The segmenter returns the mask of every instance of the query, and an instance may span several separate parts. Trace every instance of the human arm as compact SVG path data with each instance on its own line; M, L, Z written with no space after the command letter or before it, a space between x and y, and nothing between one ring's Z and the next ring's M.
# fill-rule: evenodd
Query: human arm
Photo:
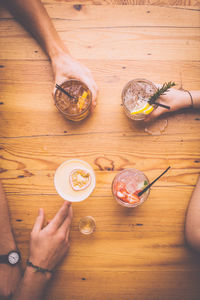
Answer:
M39 214L34 225L32 232L31 232L29 260L32 264L40 267L45 269L52 270L57 266L67 253L69 245L69 234L70 226L72 218L72 208L69 202L65 201L61 208L52 220L44 228L44 213L43 209L39 209ZM43 299L43 295L46 289L51 278L51 273L45 272L47 273L35 272L34 268L27 266L23 277L15 293L12 298L12 300L38 300Z
M38 41L44 50L50 58L52 65L55 81L55 83L60 84L68 79L74 78L82 81L88 86L92 93L93 99L93 107L96 105L96 101L98 89L90 70L79 62L74 59L70 54L68 49L63 42L57 32L46 10L40 0L5 0L4 2L5 4L11 12L17 19Z
M200 91L190 91L190 95L187 91L170 88L165 94L160 96L157 101L163 104L170 106L170 110L160 107L158 107L150 114L148 116L145 120L147 122L152 120L167 112L171 112L179 110L184 108L188 108L193 106L195 108L200 109ZM191 98L190 96L191 93ZM191 99L192 96L192 101ZM192 103L193 100L193 105Z
M8 253L13 250L17 250L16 245L12 231L10 222L8 206L6 198L1 182L0 183L0 255L4 255L8 254ZM7 264L1 264L0 267L0 299L7 299L13 293L16 288L21 277L21 272L20 267L19 265L13 266L11 266Z
M192 194L188 207L186 216L185 233L186 238L187 242L191 247L199 252L200 252L200 175L199 177L196 186Z

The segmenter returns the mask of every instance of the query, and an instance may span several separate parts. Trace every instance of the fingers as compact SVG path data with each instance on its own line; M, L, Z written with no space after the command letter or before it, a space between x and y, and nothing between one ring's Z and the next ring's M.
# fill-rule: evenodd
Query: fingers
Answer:
M78 77L72 76L73 77L69 76L64 77L62 76L57 76L56 79L52 94L53 97L53 99L56 91L56 86L55 88L56 83L60 85L65 81L70 79L75 79L83 81L88 87L90 90L92 94L92 107L93 109L96 105L96 101L98 93L98 89L97 85L94 80L92 76L89 72L88 75L89 76L82 76Z
M159 107L151 113L150 114L150 115L143 121L148 122L159 117L161 115L166 112L166 109L164 109L160 107Z
M81 81L82 81L87 85L90 90L92 94L92 107L93 109L96 105L96 101L98 93L98 88L91 74L88 78L88 76L85 76L81 78L80 77Z
M91 88L92 96L92 108L93 110L96 105L98 103L96 102L97 96L98 91L93 88L92 90Z
M73 216L73 213L72 206L70 206L68 212L68 214L65 219L59 230L64 231L66 233L70 232L69 231Z
M51 220L47 220L46 225L50 224Z
M33 227L32 232L36 232L35 233L40 231L42 229L44 222L44 210L40 208L39 210L39 214L37 218L36 219L35 223Z
M71 206L71 203L67 201L64 201L64 203L57 213L48 226L50 226L48 227L54 230L57 230L63 223L65 219L68 215L70 206Z
M61 85L63 84L61 83L63 83L67 80L69 80L69 77L65 76L66 77L62 76L58 75L59 76L56 76L54 85L52 95L53 97L53 99L56 91L56 84Z

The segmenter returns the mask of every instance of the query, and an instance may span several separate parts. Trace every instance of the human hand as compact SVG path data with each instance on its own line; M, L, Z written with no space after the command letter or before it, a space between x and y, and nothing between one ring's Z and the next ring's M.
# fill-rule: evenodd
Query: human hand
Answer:
M63 52L53 58L52 61L53 73L54 71L55 84L61 84L65 81L71 79L76 79L81 81L85 83L88 87L92 93L92 108L93 110L96 105L97 96L98 92L98 88L93 78L91 71L86 67L77 61L73 59L70 55L64 52ZM52 93L55 93L55 89L54 92Z
M156 101L169 106L170 106L170 110L161 107L157 107L153 112L149 114L145 120L145 122L147 122L151 121L161 115L167 112L170 112L178 110L183 108L190 107L191 107L191 99L188 92L181 90L170 88L165 94L160 96ZM157 85L157 87L161 87L161 85Z
M70 226L72 219L73 213L71 204L66 201L64 203L53 219L49 222L47 226L43 227L44 223L44 213L43 209L39 209L39 214L36 220L31 233L30 246L30 252L29 259L33 264L46 269L52 270L63 258L66 254L69 247L69 236Z

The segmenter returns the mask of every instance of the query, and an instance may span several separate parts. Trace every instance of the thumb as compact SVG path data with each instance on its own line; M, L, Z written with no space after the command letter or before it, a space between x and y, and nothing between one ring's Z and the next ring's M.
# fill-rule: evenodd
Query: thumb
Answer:
M157 118L161 115L166 112L166 110L160 107L158 107L158 108L153 111L153 112L149 114L144 121L147 122L151 121Z
M92 102L91 111L93 112L96 106L97 102L96 101L96 97L97 99L96 93L92 93Z
M38 232L42 229L44 222L44 210L40 208L39 211L38 217L36 219L35 223L33 227L32 232Z
M57 75L55 79L54 85L52 93L53 98L54 98L56 90L57 90L56 85L56 84L61 85L66 81L70 79L66 76L66 77L61 76L63 75Z

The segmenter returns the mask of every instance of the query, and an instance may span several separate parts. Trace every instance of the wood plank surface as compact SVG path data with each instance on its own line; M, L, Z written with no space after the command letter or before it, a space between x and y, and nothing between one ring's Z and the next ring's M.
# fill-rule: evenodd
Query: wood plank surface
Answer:
M148 299L152 300L159 299L159 291L162 290L162 299L165 300L172 299L176 300L183 299L198 299L198 283L197 279L200 273L196 272L176 272L176 281L173 277L173 272L164 273L159 271L151 272L133 271L135 272L115 272L115 281L111 287L109 283L113 278L111 272L97 272L95 277L93 272L88 272L86 271L77 273L73 272L63 272L56 278L49 292L53 291L54 285L55 284L59 286L59 290L57 294L51 293L52 299L64 299L65 293L62 285L67 285L67 289L72 297L71 299L77 299L78 293L77 291L81 288L84 292L86 299L90 297L93 299L112 299L114 294L116 300L118 299L130 300L130 294L132 295L132 299ZM73 283L69 286L65 280L69 278L73 278ZM180 296L177 296L177 285L181 290ZM130 282L126 281L128 276L130 278ZM187 287L182 283L187 281ZM136 280L140 284L135 285ZM92 290L91 287L91 281L92 283Z
M175 26L184 27L196 27L199 23L199 13L198 9L188 9L184 8L180 9L176 7L170 6L165 7L145 5L128 5L123 6L119 5L108 6L88 5L82 5L79 10L74 6L67 3L62 3L60 0L59 4L47 3L44 5L53 21L61 21L59 27L63 29L94 27L96 28L103 27L119 27L142 26L140 27L151 26L171 27ZM2 6L0 11L1 21L4 19L13 19L12 15ZM114 15L114 18L109 17Z
M194 6L198 7L200 6L200 2L197 0L79 0L77 5L77 2L73 0L44 0L42 1L45 5L45 3L58 3L58 4L62 3L73 4L78 10L80 9L79 4L86 5L92 5L90 4L97 5L124 5L149 5L154 6L152 5L159 6L176 6L185 8L190 7L194 7Z
M66 34L62 32L60 34L65 43L70 43L69 49L77 59L118 59L116 58L131 60L131 59L140 60L185 60L191 60L191 50L193 54L193 60L198 61L200 60L199 48L200 44L199 39L199 28L171 28L150 28L132 28L117 29L113 28L99 29L89 29L69 30ZM39 48L35 41L30 42L30 38L25 33L19 36L17 31L15 41L12 35L1 36L1 54L0 58L9 59L17 59L21 58L26 59L45 59L45 55ZM4 32L8 31L6 26L3 21L2 27ZM94 43L94 39L98 36L98 40Z
M100 8L97 6L84 7L83 10L77 12L73 7L67 7L66 11L63 4L58 5L47 5L47 9L54 20L55 25L63 40L69 45L69 49L77 59L125 59L168 60L190 60L191 51L193 55L193 60L199 60L200 56L199 51L199 32L200 20L198 10L187 10L183 13L180 9L161 7L153 7L153 8L137 6L131 7L123 6L123 9L119 6L112 7L112 12L115 18L109 18L110 7ZM2 17L0 36L1 54L0 58L13 59L46 59L45 55L36 42L14 21ZM125 17L120 17L123 13ZM134 48L134 52L129 50ZM68 10L68 14L64 13ZM123 51L121 49L123 43Z
M10 209L12 226L21 252L24 266L28 253L30 232L39 208L44 207L47 220L51 219L63 201L56 192L53 183L54 172L62 162L71 158L85 159L94 168L97 182L95 190L87 200L73 205L74 215L71 233L71 247L68 255L59 267L47 292L46 299L51 300L78 299L97 300L133 300L198 300L200 292L199 282L200 270L199 256L187 247L184 237L184 226L186 209L200 170L200 111L185 110L165 116L151 124L136 124L126 118L121 106L121 92L125 84L133 78L146 78L158 83L172 80L176 82L176 87L186 89L200 89L200 2L193 0L87 0L83 1L45 0L43 2L59 33L74 57L90 68L100 89L97 106L95 112L79 124L65 120L56 109L51 93L54 83L49 59L37 43L13 18L5 8L0 8L0 177L6 192ZM125 168L133 167L144 171L150 181L156 177L170 164L171 170L152 187L148 200L141 206L131 210L119 206L112 197L111 186L112 181L117 172ZM84 236L79 232L78 225L80 218L91 214L96 220L96 232L90 236Z

